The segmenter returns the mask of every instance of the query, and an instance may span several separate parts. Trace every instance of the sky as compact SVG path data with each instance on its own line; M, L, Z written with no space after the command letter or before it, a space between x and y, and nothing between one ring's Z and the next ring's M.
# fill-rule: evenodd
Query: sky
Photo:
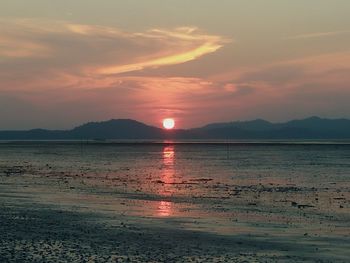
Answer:
M62 0L58 1L40 0L0 0L0 130L33 128L68 129L86 122L123 118L135 119L150 125L161 126L162 119L170 117L176 120L177 128L197 127L212 122L247 120L261 118L276 122L313 116L333 118L350 118L350 0L340 0L186 0Z

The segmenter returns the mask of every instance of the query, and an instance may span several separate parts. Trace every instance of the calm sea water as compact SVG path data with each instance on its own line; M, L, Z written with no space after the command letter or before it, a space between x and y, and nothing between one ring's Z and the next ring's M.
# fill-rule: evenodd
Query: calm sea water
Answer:
M256 234L276 236L303 236L305 232L317 235L341 237L348 236L350 171L350 145L338 143L217 143L103 143L59 142L11 142L0 144L0 171L4 176L10 169L19 169L23 174L12 174L9 181L14 192L7 195L34 198L36 201L62 205L67 204L77 208L103 212L126 216L141 221L145 219L157 220L166 218L170 221L156 221L158 225L164 223L168 226L224 234ZM174 225L172 219L182 219Z
M203 178L219 180L235 180L239 182L247 181L264 182L278 182L286 184L292 183L321 185L328 182L348 182L350 178L350 144L319 144L315 143L299 144L281 144L265 143L261 144L239 143L228 144L224 143L203 144L197 143L190 144L154 143L126 143L122 144L114 143L83 143L79 142L71 143L59 142L53 143L47 142L13 143L0 143L0 166L29 164L34 167L40 167L48 165L54 170L103 174L116 172L123 173L139 178L151 176L152 180L157 179L168 182L176 182Z

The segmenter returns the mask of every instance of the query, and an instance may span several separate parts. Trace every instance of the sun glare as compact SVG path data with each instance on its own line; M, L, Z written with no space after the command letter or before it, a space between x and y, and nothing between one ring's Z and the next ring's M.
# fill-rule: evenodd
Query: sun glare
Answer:
M169 130L174 128L175 127L175 123L174 119L170 118L167 118L163 120L163 126L164 128Z

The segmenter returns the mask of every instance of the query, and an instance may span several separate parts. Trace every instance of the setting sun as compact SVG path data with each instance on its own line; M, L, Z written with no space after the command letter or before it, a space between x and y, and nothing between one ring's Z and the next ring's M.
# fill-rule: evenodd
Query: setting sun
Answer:
M175 127L175 123L174 119L170 118L167 118L163 120L163 126L164 128L169 130L174 128Z

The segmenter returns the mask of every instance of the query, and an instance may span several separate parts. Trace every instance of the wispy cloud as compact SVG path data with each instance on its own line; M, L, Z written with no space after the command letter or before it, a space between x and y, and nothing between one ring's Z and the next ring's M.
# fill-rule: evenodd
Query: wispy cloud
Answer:
M12 58L18 58L39 57L43 57L48 56L50 52L50 48L37 42L24 39L15 38L10 36L2 35L0 39L0 59L3 58L9 59Z
M341 31L337 31L321 32L320 32L304 34L297 35L284 38L287 40L296 40L301 39L318 38L329 37L333 36L346 34L350 34L350 30L345 30Z
M223 46L228 41L221 36L205 34L195 27L183 27L172 29L154 29L144 32L126 32L118 28L94 25L75 24L70 22L23 19L1 21L0 30L0 59L6 57L7 63L11 63L10 59L27 58L29 57L33 59L32 67L55 68L55 70L67 70L81 74L93 74L102 75L117 74L184 63L214 52ZM36 59L42 58L39 64ZM44 61L44 57L50 58Z
M146 33L138 33L134 36L150 39L155 39L163 43L165 47L173 47L165 52L157 54L150 54L149 56L142 58L137 62L128 64L107 66L96 69L96 72L100 74L117 74L142 70L148 68L155 68L163 66L174 65L184 63L198 58L204 55L212 53L216 51L223 46L223 44L227 42L223 37L210 35L200 33L197 28L187 27L181 27L170 31L166 30L153 29Z

